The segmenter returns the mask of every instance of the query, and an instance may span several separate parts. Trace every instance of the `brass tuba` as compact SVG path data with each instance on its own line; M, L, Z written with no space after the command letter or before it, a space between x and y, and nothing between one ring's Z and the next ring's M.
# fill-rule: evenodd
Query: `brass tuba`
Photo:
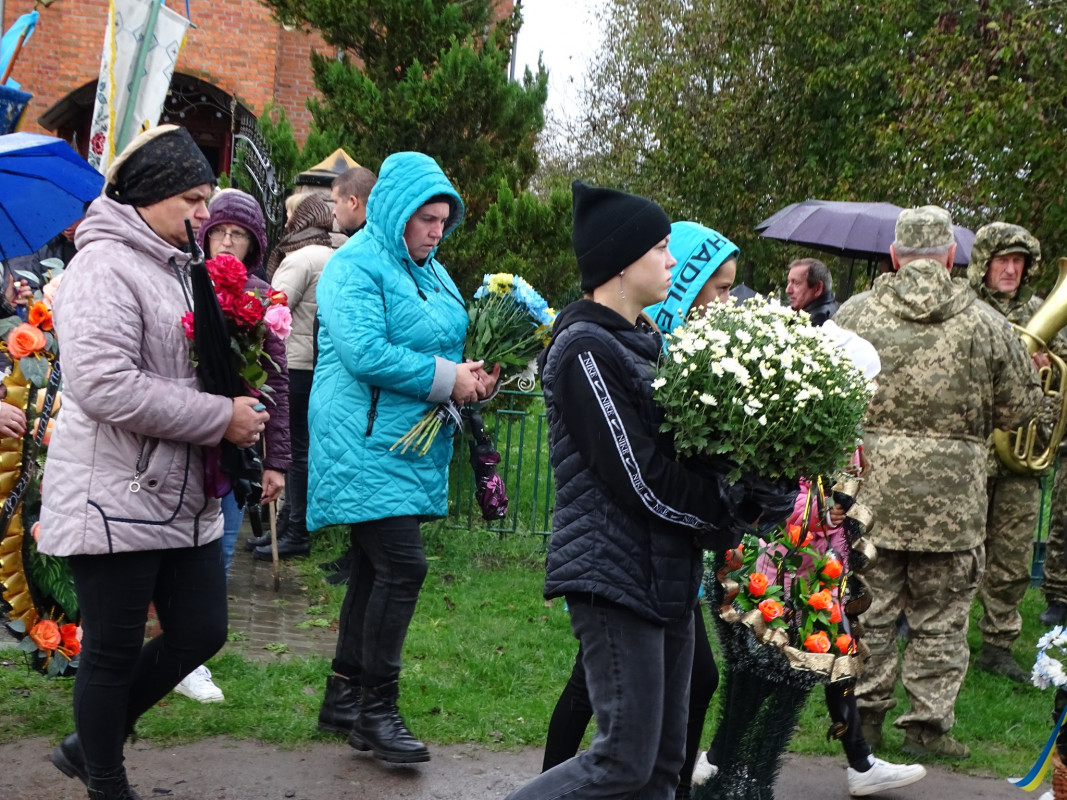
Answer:
M1040 369L1043 391L1060 410L1046 447L1042 452L1034 453L1038 446L1039 420L1035 419L1012 433L1000 430L994 430L993 441L998 457L1006 468L1018 474L1035 474L1043 472L1052 465L1056 450L1067 427L1067 364L1049 349L1047 343L1067 322L1067 258L1060 258L1058 262L1059 274L1055 285L1045 301L1023 328L1016 326L1030 355L1040 352L1046 353L1052 366Z

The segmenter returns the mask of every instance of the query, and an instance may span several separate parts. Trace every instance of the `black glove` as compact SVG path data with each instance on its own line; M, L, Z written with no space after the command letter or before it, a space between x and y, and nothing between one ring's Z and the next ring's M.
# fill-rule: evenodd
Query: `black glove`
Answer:
M791 515L799 489L797 481L783 478L772 480L762 478L750 473L743 473L737 481L731 484L726 476L736 466L727 459L720 457L706 457L687 461L687 467L709 480L709 490L716 490L725 513L717 529L728 531L735 535L737 542L746 532L754 532L761 536L777 527Z
M765 534L783 524L792 513L799 490L798 480L786 478L767 479L744 472L737 485L743 487L745 493L744 508L747 513L753 507L758 508L760 512L755 526L757 534L762 538Z

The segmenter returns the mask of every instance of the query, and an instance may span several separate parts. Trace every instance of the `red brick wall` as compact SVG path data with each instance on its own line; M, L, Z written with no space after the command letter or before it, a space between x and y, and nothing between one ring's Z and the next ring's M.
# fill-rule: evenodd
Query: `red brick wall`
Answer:
M190 11L195 28L190 28L176 70L200 78L235 96L258 116L269 98L284 107L299 141L303 142L311 120L304 101L315 93L308 59L312 48L324 53L329 51L319 35L285 30L271 19L267 9L254 0L190 0ZM41 10L38 26L19 58L12 76L34 95L24 121L24 130L44 132L36 120L58 101L98 75L108 8L108 0L65 0ZM31 0L9 0L4 5L4 30L19 16L32 8ZM501 0L500 14L510 13L514 0ZM184 14L184 2L171 0L167 7Z
M319 35L285 31L271 19L267 9L253 0L212 0L208 3L192 0L190 7L194 28L190 28L176 70L204 80L231 94L258 115L271 97L286 109L300 142L305 138L310 120L304 100L314 92L308 55L312 47L326 49ZM62 97L98 76L108 9L108 0L68 0L42 10L37 29L21 53L12 76L34 95L23 126L27 131L43 131L36 120ZM27 0L5 3L4 29L33 5ZM172 0L168 7L184 14L184 2Z

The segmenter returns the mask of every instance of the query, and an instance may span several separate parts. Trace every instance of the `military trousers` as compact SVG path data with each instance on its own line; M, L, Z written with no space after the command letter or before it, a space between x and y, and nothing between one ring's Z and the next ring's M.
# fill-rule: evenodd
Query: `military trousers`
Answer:
M910 706L894 723L899 727L920 724L940 733L951 729L955 720L955 701L967 671L969 652L966 637L971 606L985 566L984 545L969 550L940 553L895 550L879 547L877 559L863 575L870 589L873 604L864 616L865 640L872 652L857 683L856 698L863 722L880 724L888 711L897 704L892 695L898 678L902 679ZM897 644L897 617L903 610L910 631L902 659Z
M1037 477L1009 474L990 480L990 496L985 539L986 567L978 594L985 612L978 622L985 644L1010 649L1021 632L1022 620L1019 607L1030 581L1034 536L1037 525L1041 500L1040 481Z
M1046 602L1067 602L1067 563L1065 563L1064 541L1067 530L1067 462L1060 462L1053 481L1049 530L1045 554L1043 588Z

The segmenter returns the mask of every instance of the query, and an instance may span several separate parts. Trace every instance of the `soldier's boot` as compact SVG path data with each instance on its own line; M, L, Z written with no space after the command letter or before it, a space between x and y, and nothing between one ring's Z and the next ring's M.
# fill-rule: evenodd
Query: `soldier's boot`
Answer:
M870 712L861 712L861 732L872 753L876 751L882 742L883 734L884 714L877 714Z
M1010 649L984 643L977 659L977 666L987 672L1004 676L1015 682L1024 683L1030 683L1030 676L1022 670L1015 660Z
M1067 617L1067 602L1059 600L1054 600L1049 602L1047 608L1039 616L1039 620L1043 625L1052 626L1063 624Z
M942 733L921 724L907 725L905 741L901 750L921 761L927 758L939 758L957 760L969 759L970 751L968 747L952 737L947 733Z

